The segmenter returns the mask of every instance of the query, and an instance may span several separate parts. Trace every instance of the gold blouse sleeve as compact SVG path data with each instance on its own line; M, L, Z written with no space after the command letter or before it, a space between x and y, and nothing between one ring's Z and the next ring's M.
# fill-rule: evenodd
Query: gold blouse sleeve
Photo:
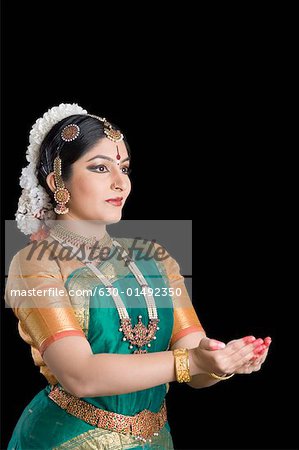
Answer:
M6 302L19 320L18 328L21 338L26 342L32 346L32 353L38 351L41 357L48 346L53 342L67 336L71 336L75 335L85 337L76 317L69 298L60 269L56 261L50 258L47 252L40 261L35 254L30 256L30 246L17 253L14 257L10 265L5 293L5 298Z
M180 268L176 260L173 258L166 252L165 257L161 262L167 278L168 280L169 287L174 289L173 303L174 309L174 323L170 345L171 346L181 338L195 331L204 331L190 298L183 277L180 272ZM176 288L180 288L181 296L175 293L180 291Z

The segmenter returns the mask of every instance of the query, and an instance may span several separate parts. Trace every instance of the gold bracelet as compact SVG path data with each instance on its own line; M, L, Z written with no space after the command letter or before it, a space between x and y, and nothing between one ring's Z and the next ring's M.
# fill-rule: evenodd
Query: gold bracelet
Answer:
M213 373L209 373L210 376L215 379L222 381L222 380L226 380L234 376L236 374L232 373L234 374L220 376L215 374L216 373L211 372Z
M173 352L175 359L175 364L176 378L179 383L186 382L190 382L191 380L190 370L189 365L189 353L187 348L177 348L179 349L174 349Z

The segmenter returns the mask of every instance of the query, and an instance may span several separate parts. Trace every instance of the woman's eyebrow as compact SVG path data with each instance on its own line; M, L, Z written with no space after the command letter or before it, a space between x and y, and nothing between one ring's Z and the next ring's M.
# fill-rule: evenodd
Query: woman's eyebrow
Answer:
M88 162L97 158L105 159L111 161L111 162L115 162L115 160L114 159L104 155L97 155L86 161L87 162ZM131 159L128 157L124 159L120 162L124 162Z

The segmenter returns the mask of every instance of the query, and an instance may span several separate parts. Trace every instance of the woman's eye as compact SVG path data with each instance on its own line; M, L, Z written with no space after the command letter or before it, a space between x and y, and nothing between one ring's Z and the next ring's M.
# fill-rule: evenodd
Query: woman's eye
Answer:
M104 165L99 165L94 167L93 166L92 170L99 173L103 173L108 172L108 170L106 166Z
M88 168L94 172L99 173L105 173L109 172L109 170L106 165L102 164L101 165L93 166ZM128 175L130 174L131 170L130 168L125 166L126 167L122 167L121 170L122 173Z
M122 173L129 175L131 173L131 169L128 167L124 167L121 169Z

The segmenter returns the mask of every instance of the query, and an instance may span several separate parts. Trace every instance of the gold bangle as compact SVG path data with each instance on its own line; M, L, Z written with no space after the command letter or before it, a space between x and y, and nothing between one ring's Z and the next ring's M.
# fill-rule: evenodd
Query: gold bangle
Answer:
M176 378L179 383L186 382L190 382L191 380L190 370L189 365L189 353L187 348L177 348L179 349L174 349L173 352L175 359L175 364Z
M210 376L215 379L222 381L222 380L226 380L234 376L235 374L233 373L229 375L225 375L221 376L217 375L216 374L212 372L213 373L209 373Z

